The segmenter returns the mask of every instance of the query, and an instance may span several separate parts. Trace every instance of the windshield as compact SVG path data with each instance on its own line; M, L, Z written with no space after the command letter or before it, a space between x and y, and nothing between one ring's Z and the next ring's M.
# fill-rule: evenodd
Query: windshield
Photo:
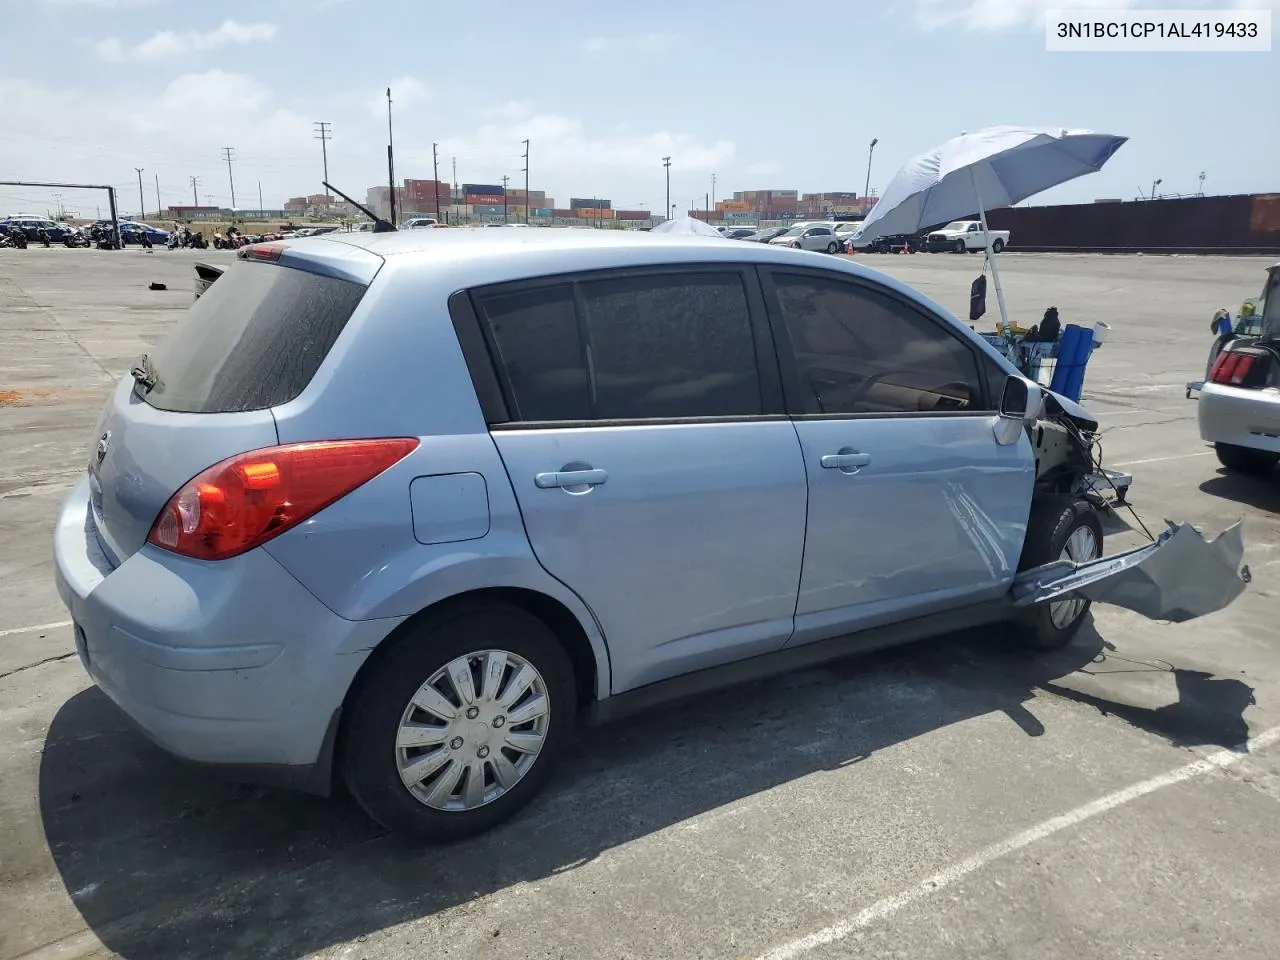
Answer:
M795 226L778 235L782 237L795 237L803 235L806 229L809 229L805 226Z
M1262 336L1271 339L1280 339L1280 269L1274 268L1269 272L1269 278L1262 295L1255 309L1255 313L1262 315Z

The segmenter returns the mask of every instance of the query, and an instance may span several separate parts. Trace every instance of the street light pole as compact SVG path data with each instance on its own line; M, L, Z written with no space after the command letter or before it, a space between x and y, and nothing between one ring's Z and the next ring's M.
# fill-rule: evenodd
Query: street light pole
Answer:
M666 174L666 205L669 209L674 210L670 200L670 177L671 157L667 156L662 159Z
M870 173L872 160L872 156L874 149L878 142L878 138L873 138L870 142L868 157L866 180L864 187L864 200L869 194L869 189Z
M1156 191L1157 187L1163 183L1162 178L1154 180L1152 186L1150 195L1150 199L1154 200L1157 198Z

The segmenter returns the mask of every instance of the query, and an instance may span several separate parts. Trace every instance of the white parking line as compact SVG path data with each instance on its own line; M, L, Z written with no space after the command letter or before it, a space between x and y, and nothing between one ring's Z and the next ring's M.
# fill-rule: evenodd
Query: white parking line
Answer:
M50 623L23 627L12 628L0 630L0 637L56 629L73 625L71 620Z
M1119 467L1127 467L1192 458L1206 456L1211 456L1215 454L1213 450L1184 454L1135 460L1112 464L1112 466Z
M882 899L853 915L814 933L782 945L760 956L757 960L793 960L819 947L841 940L858 931L895 914L904 908L961 880L993 861L1022 849L1061 831L1164 788L1191 780L1238 763L1251 753L1280 741L1280 726L1265 731L1235 750L1220 750L1183 766L1106 795L991 845L976 853L931 875L912 887Z

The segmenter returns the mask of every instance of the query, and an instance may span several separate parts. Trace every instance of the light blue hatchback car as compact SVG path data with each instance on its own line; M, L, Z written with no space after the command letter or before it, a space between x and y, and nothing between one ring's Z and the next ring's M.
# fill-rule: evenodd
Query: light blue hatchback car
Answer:
M394 830L433 840L461 837L511 816L544 784L577 719L600 721L674 697L961 627L1007 620L1034 647L1060 646L1077 630L1100 583L1141 565L1144 555L1104 569L1089 415L1021 378L997 353L940 307L882 274L827 256L698 237L547 229L346 234L250 247L203 291L168 340L115 389L93 437L87 473L65 502L54 534L58 588L74 619L79 656L98 685L160 745L180 757L323 793L343 781L371 815Z

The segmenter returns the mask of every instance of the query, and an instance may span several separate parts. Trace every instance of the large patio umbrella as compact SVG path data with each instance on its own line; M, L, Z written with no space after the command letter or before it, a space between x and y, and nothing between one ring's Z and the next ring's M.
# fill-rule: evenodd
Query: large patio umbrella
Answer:
M855 244L894 234L913 234L926 227L969 216L976 209L986 234L986 210L1011 206L1039 192L1099 169L1128 138L1082 130L1000 126L960 135L910 160L895 176L853 238ZM1008 322L1003 295L988 236L987 258L990 263L1003 325Z

